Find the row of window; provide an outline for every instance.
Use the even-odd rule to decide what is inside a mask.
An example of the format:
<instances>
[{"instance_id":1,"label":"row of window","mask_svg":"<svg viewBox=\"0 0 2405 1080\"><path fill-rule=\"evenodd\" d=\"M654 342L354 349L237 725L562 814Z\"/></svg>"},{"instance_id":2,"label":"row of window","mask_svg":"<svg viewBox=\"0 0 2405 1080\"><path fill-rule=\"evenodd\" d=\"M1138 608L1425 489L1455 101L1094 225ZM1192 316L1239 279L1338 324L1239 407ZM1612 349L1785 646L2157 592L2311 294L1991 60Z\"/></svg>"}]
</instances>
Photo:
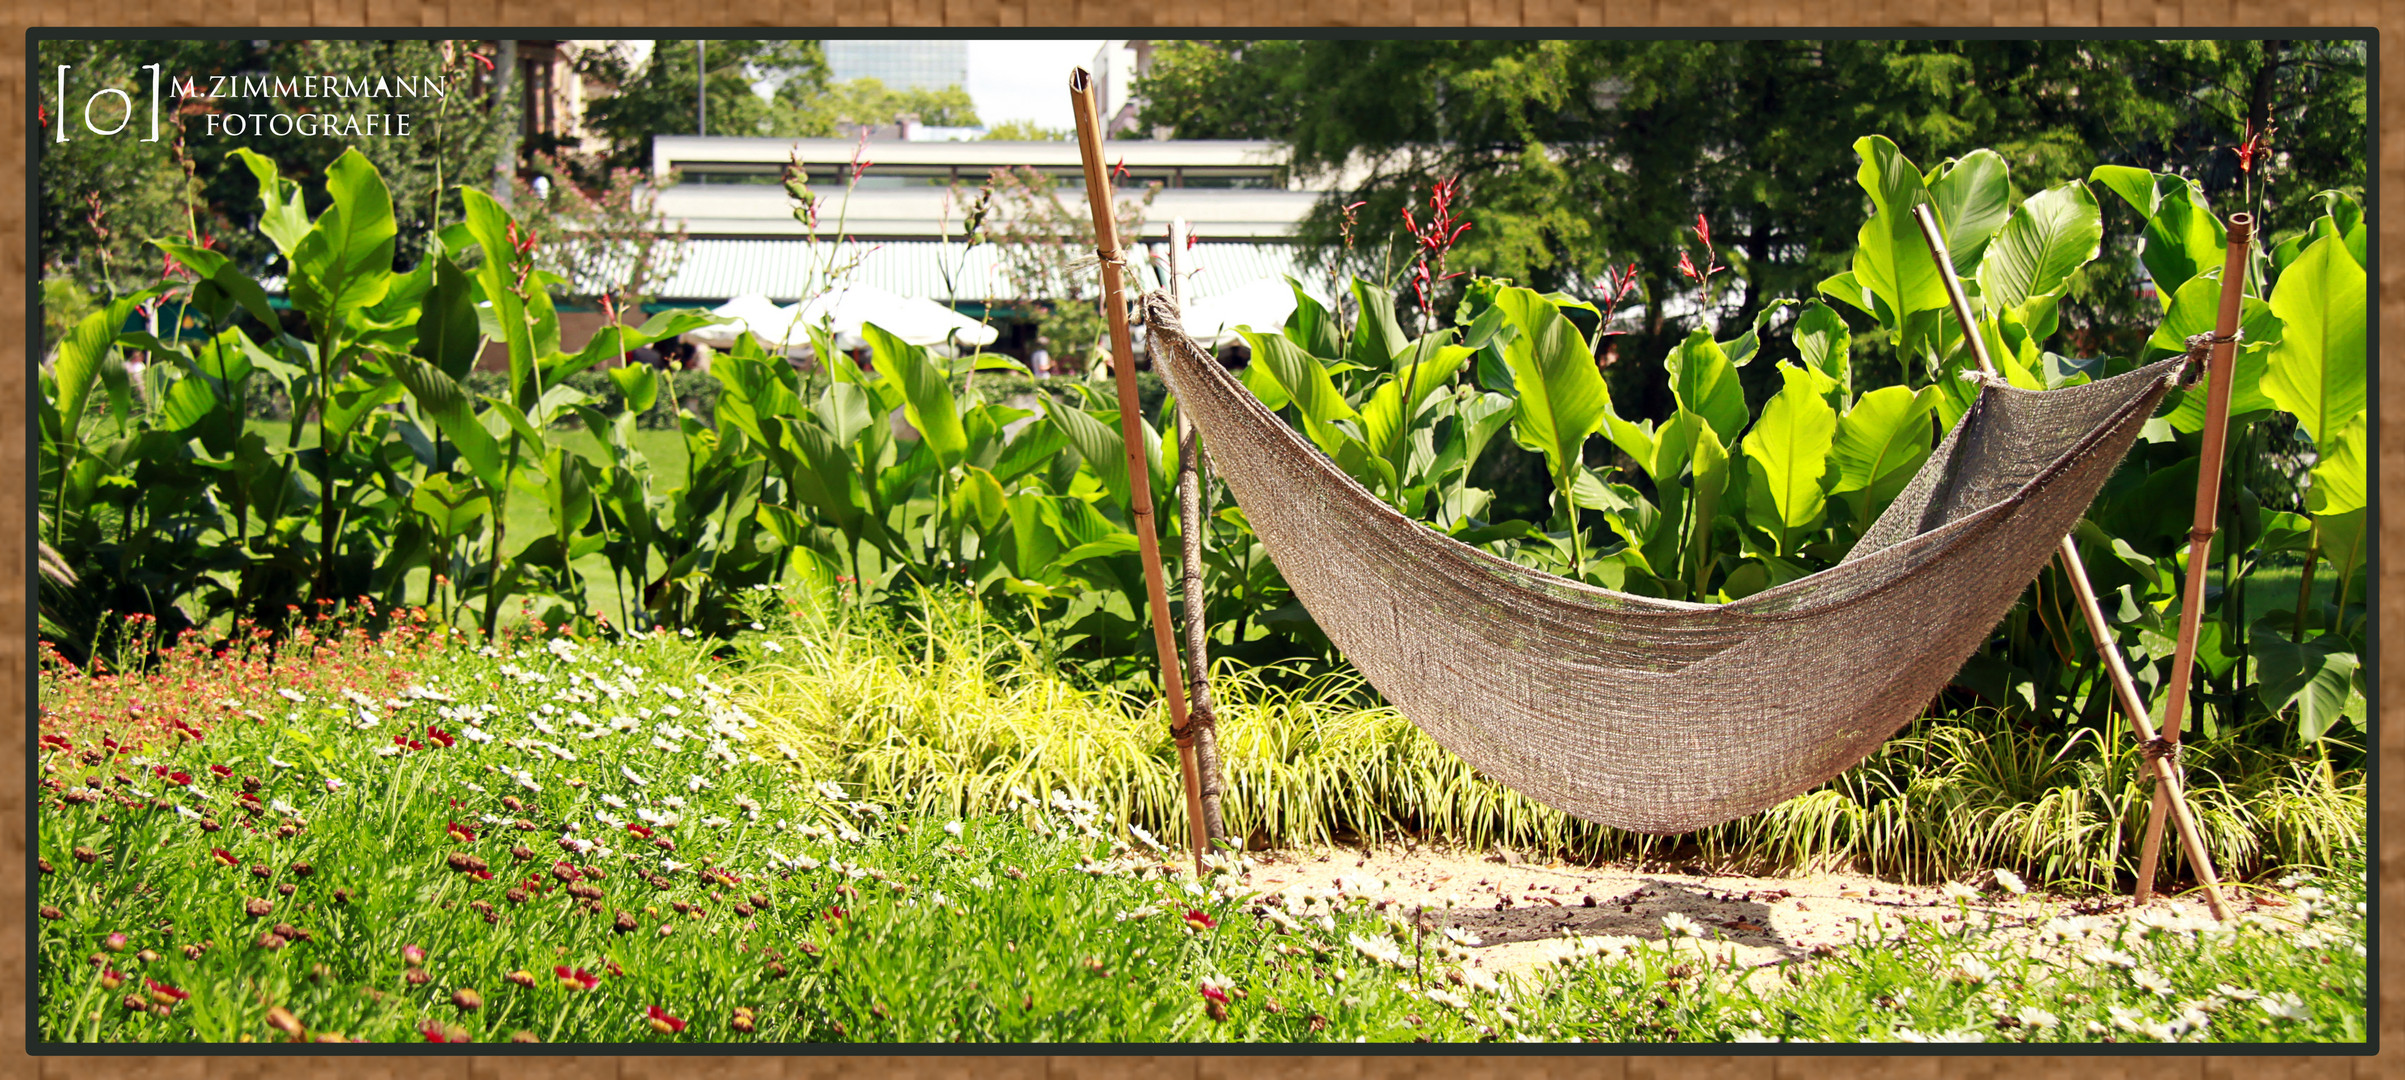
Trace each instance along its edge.
<instances>
[{"instance_id":1,"label":"row of window","mask_svg":"<svg viewBox=\"0 0 2405 1080\"><path fill-rule=\"evenodd\" d=\"M1169 188L1272 190L1283 188L1274 170L1218 167L1130 169L1115 178L1114 187L1139 188L1155 182ZM977 183L984 172L975 166L874 166L856 182L860 189L895 189L915 187L944 187L959 183ZM683 184L723 185L781 185L782 167L723 164L698 164L680 169ZM815 187L844 187L848 164L810 168L810 183ZM1038 169L1065 187L1083 188L1083 172L1074 166Z\"/></svg>"}]
</instances>

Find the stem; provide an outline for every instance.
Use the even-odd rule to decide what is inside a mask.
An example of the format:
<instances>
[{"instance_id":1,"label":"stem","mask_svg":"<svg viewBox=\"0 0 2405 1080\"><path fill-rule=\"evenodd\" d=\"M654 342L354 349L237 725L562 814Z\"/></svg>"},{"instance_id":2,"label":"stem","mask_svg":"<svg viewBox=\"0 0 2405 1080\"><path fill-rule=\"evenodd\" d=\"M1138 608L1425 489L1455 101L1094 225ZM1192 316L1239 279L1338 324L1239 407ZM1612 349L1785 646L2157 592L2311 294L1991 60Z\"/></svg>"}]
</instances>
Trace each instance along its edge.
<instances>
[{"instance_id":1,"label":"stem","mask_svg":"<svg viewBox=\"0 0 2405 1080\"><path fill-rule=\"evenodd\" d=\"M2318 522L2316 522L2304 569L2301 576L2295 613L2293 639L2300 644L2305 640L2307 612L2312 591L2314 574L2318 564L2320 551Z\"/></svg>"},{"instance_id":2,"label":"stem","mask_svg":"<svg viewBox=\"0 0 2405 1080\"><path fill-rule=\"evenodd\" d=\"M506 512L509 490L512 484L522 437L513 429L506 461L502 489L495 494L493 514L494 526L488 557L487 598L483 627L488 642L496 633L498 604L502 592L498 575L506 534Z\"/></svg>"}]
</instances>

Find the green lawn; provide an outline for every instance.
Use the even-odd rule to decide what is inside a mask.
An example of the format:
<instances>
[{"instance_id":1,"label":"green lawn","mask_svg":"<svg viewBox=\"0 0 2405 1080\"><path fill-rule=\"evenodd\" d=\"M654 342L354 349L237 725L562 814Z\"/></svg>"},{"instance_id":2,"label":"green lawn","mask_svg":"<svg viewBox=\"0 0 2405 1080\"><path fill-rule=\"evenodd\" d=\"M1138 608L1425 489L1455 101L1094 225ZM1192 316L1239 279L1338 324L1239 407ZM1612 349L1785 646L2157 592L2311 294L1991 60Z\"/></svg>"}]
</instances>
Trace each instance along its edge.
<instances>
[{"instance_id":1,"label":"green lawn","mask_svg":"<svg viewBox=\"0 0 2405 1080\"><path fill-rule=\"evenodd\" d=\"M1112 792L1033 790L975 815L879 805L864 761L810 773L750 709L750 668L819 651L806 631L744 636L737 664L673 635L614 643L528 642L480 656L465 638L328 634L306 668L183 649L135 679L45 676L41 764L52 780L38 806L37 1024L43 1038L63 1042L417 1041L666 1042L1727 1042L1731 1041L2358 1042L2366 1037L2366 937L2360 860L2289 894L2277 928L2257 914L2227 927L2165 928L2117 919L2057 919L2039 940L2006 938L1968 917L1747 972L1708 959L1713 928L1674 918L1634 945L1594 941L1563 963L1499 980L1476 965L1477 938L1416 931L1373 883L1271 898L1232 869L1196 882L1147 834L1103 809ZM1174 775L1166 748L1149 767Z\"/></svg>"}]
</instances>

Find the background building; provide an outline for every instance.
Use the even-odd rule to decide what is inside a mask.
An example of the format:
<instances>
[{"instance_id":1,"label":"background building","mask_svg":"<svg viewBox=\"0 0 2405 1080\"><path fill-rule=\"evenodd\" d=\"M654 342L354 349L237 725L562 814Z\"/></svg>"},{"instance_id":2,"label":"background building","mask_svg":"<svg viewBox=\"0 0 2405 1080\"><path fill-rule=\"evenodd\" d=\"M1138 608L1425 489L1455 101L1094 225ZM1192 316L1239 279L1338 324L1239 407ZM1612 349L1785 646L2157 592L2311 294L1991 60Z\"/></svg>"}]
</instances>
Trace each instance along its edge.
<instances>
[{"instance_id":1,"label":"background building","mask_svg":"<svg viewBox=\"0 0 2405 1080\"><path fill-rule=\"evenodd\" d=\"M833 83L873 77L889 89L915 89L938 90L968 84L968 55L965 41L893 40L828 40L821 42Z\"/></svg>"}]
</instances>

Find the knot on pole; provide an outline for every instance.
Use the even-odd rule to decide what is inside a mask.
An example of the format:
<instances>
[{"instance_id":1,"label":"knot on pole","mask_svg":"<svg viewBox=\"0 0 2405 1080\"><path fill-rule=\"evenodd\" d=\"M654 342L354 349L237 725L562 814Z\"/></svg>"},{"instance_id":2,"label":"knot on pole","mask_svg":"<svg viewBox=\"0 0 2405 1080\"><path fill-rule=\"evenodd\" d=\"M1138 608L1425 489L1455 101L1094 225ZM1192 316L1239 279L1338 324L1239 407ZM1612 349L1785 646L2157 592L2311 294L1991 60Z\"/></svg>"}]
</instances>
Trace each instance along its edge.
<instances>
[{"instance_id":1,"label":"knot on pole","mask_svg":"<svg viewBox=\"0 0 2405 1080\"><path fill-rule=\"evenodd\" d=\"M2141 744L2140 751L2143 758L2150 764L2156 760L2168 760L2175 770L2179 768L2180 744L2175 740L2166 739L2158 736ZM2152 781L2152 775L2150 770L2147 778Z\"/></svg>"},{"instance_id":2,"label":"knot on pole","mask_svg":"<svg viewBox=\"0 0 2405 1080\"><path fill-rule=\"evenodd\" d=\"M2226 335L2214 331L2189 336L2186 340L2185 367L2181 384L2183 389L2194 385L2206 372L2213 347L2220 344L2233 344L2244 339L2243 330L2235 330Z\"/></svg>"}]
</instances>

